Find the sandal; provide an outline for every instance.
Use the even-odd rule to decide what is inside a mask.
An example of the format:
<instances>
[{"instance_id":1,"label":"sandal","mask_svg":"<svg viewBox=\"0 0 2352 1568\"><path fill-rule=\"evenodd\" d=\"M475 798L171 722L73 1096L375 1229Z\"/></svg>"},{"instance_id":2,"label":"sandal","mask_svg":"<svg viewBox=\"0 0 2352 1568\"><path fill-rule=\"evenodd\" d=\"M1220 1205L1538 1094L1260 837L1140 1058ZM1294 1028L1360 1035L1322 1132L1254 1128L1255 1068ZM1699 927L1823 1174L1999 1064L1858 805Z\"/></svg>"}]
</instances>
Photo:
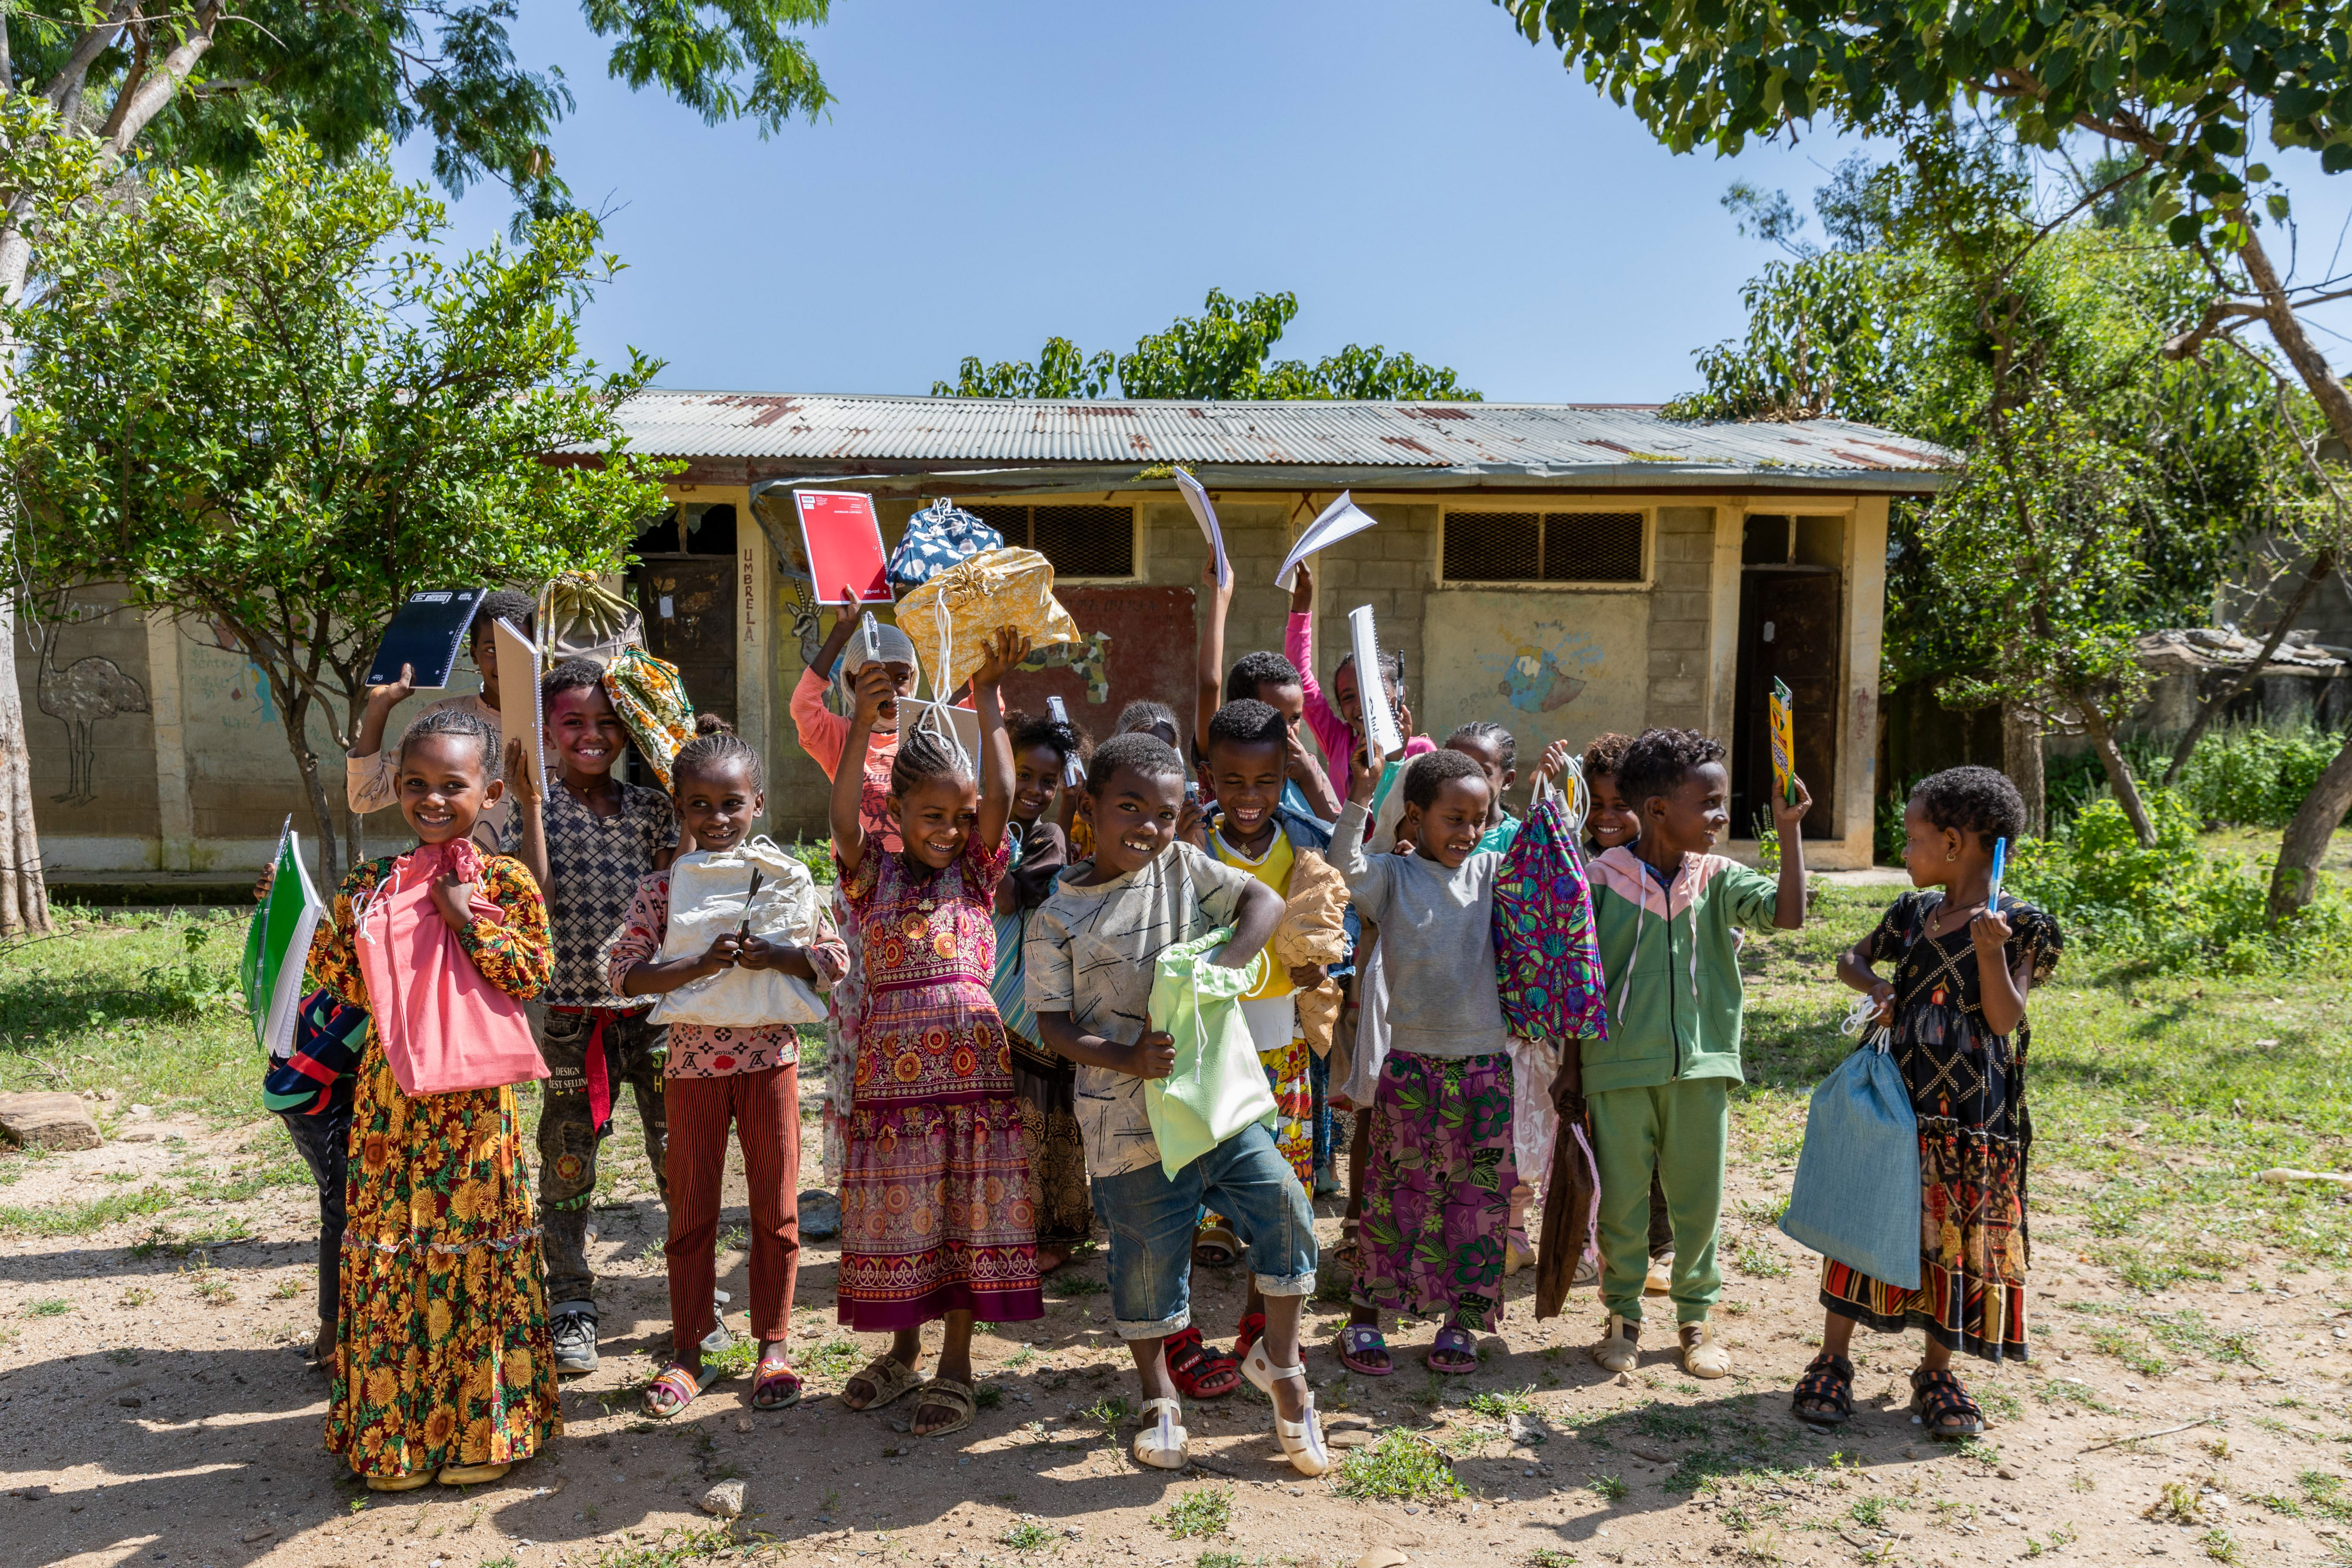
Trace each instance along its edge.
<instances>
[{"instance_id":1,"label":"sandal","mask_svg":"<svg viewBox=\"0 0 2352 1568\"><path fill-rule=\"evenodd\" d=\"M1177 1400L1162 1397L1147 1400L1142 1408L1144 1423L1135 1437L1131 1448L1134 1458L1142 1465L1169 1470L1182 1469L1189 1460L1189 1434L1181 1420L1181 1407Z\"/></svg>"},{"instance_id":2,"label":"sandal","mask_svg":"<svg viewBox=\"0 0 2352 1568\"><path fill-rule=\"evenodd\" d=\"M419 1489L436 1480L436 1471L429 1470L386 1476L367 1476L362 1479L368 1490L382 1492L398 1492Z\"/></svg>"},{"instance_id":3,"label":"sandal","mask_svg":"<svg viewBox=\"0 0 2352 1568\"><path fill-rule=\"evenodd\" d=\"M691 1404L703 1389L697 1375L681 1364L673 1364L645 1386L643 1402L646 1415L656 1419L670 1419Z\"/></svg>"},{"instance_id":4,"label":"sandal","mask_svg":"<svg viewBox=\"0 0 2352 1568\"><path fill-rule=\"evenodd\" d=\"M1854 1367L1846 1357L1824 1351L1811 1362L1792 1392L1792 1413L1800 1419L1817 1426L1843 1425L1852 1417ZM1806 1408L1808 1401L1814 1403L1814 1408Z\"/></svg>"},{"instance_id":5,"label":"sandal","mask_svg":"<svg viewBox=\"0 0 2352 1568\"><path fill-rule=\"evenodd\" d=\"M1505 1277L1509 1277L1537 1262L1537 1253L1522 1228L1514 1227L1507 1232L1506 1244Z\"/></svg>"},{"instance_id":6,"label":"sandal","mask_svg":"<svg viewBox=\"0 0 2352 1568\"><path fill-rule=\"evenodd\" d=\"M1235 1233L1222 1226L1204 1226L1196 1234L1192 1254L1195 1261L1207 1267L1224 1268L1232 1266L1241 1253L1241 1243Z\"/></svg>"},{"instance_id":7,"label":"sandal","mask_svg":"<svg viewBox=\"0 0 2352 1568\"><path fill-rule=\"evenodd\" d=\"M910 1434L919 1437L942 1437L968 1427L973 1420L977 1407L973 1389L969 1383L942 1376L936 1376L922 1385L915 1410L917 1418L924 1407L946 1408L955 1413L954 1420L929 1431L920 1430L910 1424Z\"/></svg>"},{"instance_id":8,"label":"sandal","mask_svg":"<svg viewBox=\"0 0 2352 1568\"><path fill-rule=\"evenodd\" d=\"M1424 1363L1432 1372L1446 1375L1466 1375L1475 1372L1479 1364L1475 1341L1470 1333L1457 1327L1450 1325L1438 1331Z\"/></svg>"},{"instance_id":9,"label":"sandal","mask_svg":"<svg viewBox=\"0 0 2352 1568\"><path fill-rule=\"evenodd\" d=\"M1319 1477L1332 1469L1332 1460L1324 1442L1310 1388L1305 1396L1304 1420L1294 1422L1282 1417L1278 1404L1275 1407L1275 1425L1278 1444L1293 1467L1300 1475ZM1305 1380L1304 1363L1287 1367L1275 1367L1262 1342L1254 1346L1243 1367L1252 1383L1272 1401L1274 1383L1294 1377Z\"/></svg>"},{"instance_id":10,"label":"sandal","mask_svg":"<svg viewBox=\"0 0 2352 1568\"><path fill-rule=\"evenodd\" d=\"M444 1466L436 1476L440 1484L460 1487L488 1484L502 1479L512 1469L511 1461L481 1464Z\"/></svg>"},{"instance_id":11,"label":"sandal","mask_svg":"<svg viewBox=\"0 0 2352 1568\"><path fill-rule=\"evenodd\" d=\"M1239 1322L1233 1354L1236 1360L1245 1362L1253 1347L1265 1333L1265 1317L1263 1312L1246 1313Z\"/></svg>"},{"instance_id":12,"label":"sandal","mask_svg":"<svg viewBox=\"0 0 2352 1568\"><path fill-rule=\"evenodd\" d=\"M1910 1374L1913 1390L1912 1411L1921 1416L1929 1436L1940 1439L1958 1439L1979 1435L1985 1429L1984 1412L1949 1370L1929 1372L1922 1368Z\"/></svg>"},{"instance_id":13,"label":"sandal","mask_svg":"<svg viewBox=\"0 0 2352 1568\"><path fill-rule=\"evenodd\" d=\"M751 1408L761 1411L782 1410L797 1404L803 1396L803 1382L785 1359L781 1342L761 1357L754 1371Z\"/></svg>"},{"instance_id":14,"label":"sandal","mask_svg":"<svg viewBox=\"0 0 2352 1568\"><path fill-rule=\"evenodd\" d=\"M851 1382L864 1380L877 1392L862 1404L850 1404L846 1384L839 1397L844 1405L855 1411L877 1410L890 1405L921 1385L922 1380L919 1373L887 1352L877 1356Z\"/></svg>"},{"instance_id":15,"label":"sandal","mask_svg":"<svg viewBox=\"0 0 2352 1568\"><path fill-rule=\"evenodd\" d=\"M1237 1359L1206 1348L1201 1330L1194 1324L1168 1338L1163 1344L1170 1376L1184 1396L1197 1400L1218 1397L1230 1394L1239 1385L1241 1375Z\"/></svg>"},{"instance_id":16,"label":"sandal","mask_svg":"<svg viewBox=\"0 0 2352 1568\"><path fill-rule=\"evenodd\" d=\"M1386 1377L1393 1375L1394 1369L1382 1333L1377 1325L1349 1323L1341 1329L1337 1347L1339 1360L1348 1370L1367 1377ZM1367 1352L1377 1352L1384 1358L1377 1364L1362 1358Z\"/></svg>"}]
</instances>

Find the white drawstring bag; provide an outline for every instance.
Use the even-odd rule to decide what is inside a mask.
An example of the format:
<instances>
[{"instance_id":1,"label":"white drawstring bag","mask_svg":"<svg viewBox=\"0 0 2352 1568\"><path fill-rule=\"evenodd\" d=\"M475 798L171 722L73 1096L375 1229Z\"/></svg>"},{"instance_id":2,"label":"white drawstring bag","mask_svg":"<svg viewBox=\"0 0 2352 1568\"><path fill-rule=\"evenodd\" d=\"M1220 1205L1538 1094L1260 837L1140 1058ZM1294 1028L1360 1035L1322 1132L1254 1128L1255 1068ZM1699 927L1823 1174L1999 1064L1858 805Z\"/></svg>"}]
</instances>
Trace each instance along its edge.
<instances>
[{"instance_id":1,"label":"white drawstring bag","mask_svg":"<svg viewBox=\"0 0 2352 1568\"><path fill-rule=\"evenodd\" d=\"M701 955L722 933L741 929L748 916L751 936L804 946L815 939L818 894L808 869L763 835L733 849L680 855L672 867L667 926L659 956L665 961ZM810 983L779 970L735 967L691 982L662 997L652 1010L651 1022L738 1027L824 1022L825 1004ZM757 895L747 899L754 870L762 877Z\"/></svg>"}]
</instances>

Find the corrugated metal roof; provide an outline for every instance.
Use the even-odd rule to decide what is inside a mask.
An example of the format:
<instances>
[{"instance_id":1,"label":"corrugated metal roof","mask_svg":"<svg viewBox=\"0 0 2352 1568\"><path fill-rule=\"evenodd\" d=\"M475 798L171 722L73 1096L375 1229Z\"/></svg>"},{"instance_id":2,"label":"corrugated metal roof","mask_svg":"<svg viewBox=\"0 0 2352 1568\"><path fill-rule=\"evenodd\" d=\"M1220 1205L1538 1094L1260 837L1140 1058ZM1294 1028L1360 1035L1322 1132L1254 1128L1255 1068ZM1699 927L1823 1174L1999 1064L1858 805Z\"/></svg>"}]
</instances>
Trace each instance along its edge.
<instances>
[{"instance_id":1,"label":"corrugated metal roof","mask_svg":"<svg viewBox=\"0 0 2352 1568\"><path fill-rule=\"evenodd\" d=\"M655 390L634 396L618 412L635 450L651 455L752 460L776 465L988 464L1114 466L1174 464L1253 470L1388 470L1425 482L1434 470L1490 479L1505 476L1622 483L1636 473L1655 481L1776 476L1853 476L1870 488L1934 488L1954 455L1933 445L1847 421L1690 423L1663 419L1654 407L1535 403L1286 402L1032 401Z\"/></svg>"}]
</instances>

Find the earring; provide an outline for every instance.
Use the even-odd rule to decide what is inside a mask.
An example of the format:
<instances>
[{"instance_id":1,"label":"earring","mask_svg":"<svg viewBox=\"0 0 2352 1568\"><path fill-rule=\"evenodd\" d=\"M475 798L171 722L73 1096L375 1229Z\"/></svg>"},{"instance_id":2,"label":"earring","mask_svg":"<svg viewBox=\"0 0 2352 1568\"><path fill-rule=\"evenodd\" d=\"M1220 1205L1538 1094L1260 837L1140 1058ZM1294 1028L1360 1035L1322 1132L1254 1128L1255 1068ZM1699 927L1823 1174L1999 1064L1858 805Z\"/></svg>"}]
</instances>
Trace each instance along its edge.
<instances>
[{"instance_id":1,"label":"earring","mask_svg":"<svg viewBox=\"0 0 2352 1568\"><path fill-rule=\"evenodd\" d=\"M1948 850L1947 858L1948 862L1953 862L1957 860L1957 849Z\"/></svg>"}]
</instances>

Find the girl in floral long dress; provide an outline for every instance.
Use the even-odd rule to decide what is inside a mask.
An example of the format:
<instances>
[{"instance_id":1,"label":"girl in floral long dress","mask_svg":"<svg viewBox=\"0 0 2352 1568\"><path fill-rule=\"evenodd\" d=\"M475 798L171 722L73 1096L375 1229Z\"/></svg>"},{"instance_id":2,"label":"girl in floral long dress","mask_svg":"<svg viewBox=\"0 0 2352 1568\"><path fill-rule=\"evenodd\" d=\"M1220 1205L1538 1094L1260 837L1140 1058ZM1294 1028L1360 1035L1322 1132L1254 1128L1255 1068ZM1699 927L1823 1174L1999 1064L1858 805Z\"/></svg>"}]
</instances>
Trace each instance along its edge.
<instances>
[{"instance_id":1,"label":"girl in floral long dress","mask_svg":"<svg viewBox=\"0 0 2352 1568\"><path fill-rule=\"evenodd\" d=\"M839 1321L852 1329L891 1332L894 1343L843 1389L850 1409L880 1408L916 1388L922 1323L943 1317L947 1326L938 1375L922 1385L910 1427L919 1437L961 1429L974 1415L969 1344L973 1322L1034 1320L1044 1315L1035 1260L1035 1224L1008 1035L990 994L996 956L992 903L1004 872L1013 768L996 685L1027 653L1027 640L1004 628L990 639L971 685L980 725L980 780L938 732L918 729L903 736L893 765L888 806L904 848L893 853L872 841L860 810L860 780L845 768L835 778L830 819L844 903L860 935L865 973L842 1206L841 1254L836 1283ZM886 667L871 664L859 673L848 752L857 756L894 691Z\"/></svg>"},{"instance_id":2,"label":"girl in floral long dress","mask_svg":"<svg viewBox=\"0 0 2352 1568\"><path fill-rule=\"evenodd\" d=\"M537 1229L511 1087L408 1096L401 1090L373 1026L356 1072L338 1326L325 1442L377 1491L493 1481L562 1430ZM515 858L476 854L467 838L483 806L501 796L496 730L473 715L444 711L424 716L404 737L395 775L398 804L424 848L453 844L454 869L431 886L431 900L486 981L516 998L529 998L544 986L553 965L545 907L536 883ZM311 974L341 1001L376 1014L358 959L355 915L409 857L386 855L357 866L345 877L309 955ZM496 905L495 915L478 913L476 899Z\"/></svg>"},{"instance_id":3,"label":"girl in floral long dress","mask_svg":"<svg viewBox=\"0 0 2352 1568\"><path fill-rule=\"evenodd\" d=\"M1923 1362L1912 1374L1913 1406L1930 1437L1958 1439L1982 1431L1984 1413L1949 1369L1956 1350L1996 1364L2027 1355L2027 1164L2032 1133L2024 1098L2028 993L2053 972L2063 945L2059 926L2048 913L2005 894L1990 907L1990 869L1995 842L2023 833L2024 805L2012 781L1993 769L1966 766L1932 776L1917 785L1906 809L1904 860L1917 891L1897 899L1871 935L1838 960L1840 979L1876 1000L1914 1103L1921 1159L1921 1280L1916 1291L1877 1281L1833 1260L1823 1260L1820 1296L1827 1313L1822 1350L1795 1389L1794 1411L1808 1422L1834 1425L1851 1417L1853 1367L1846 1354L1857 1322L1885 1332L1923 1331ZM1893 963L1893 979L1879 977L1877 965Z\"/></svg>"}]
</instances>

